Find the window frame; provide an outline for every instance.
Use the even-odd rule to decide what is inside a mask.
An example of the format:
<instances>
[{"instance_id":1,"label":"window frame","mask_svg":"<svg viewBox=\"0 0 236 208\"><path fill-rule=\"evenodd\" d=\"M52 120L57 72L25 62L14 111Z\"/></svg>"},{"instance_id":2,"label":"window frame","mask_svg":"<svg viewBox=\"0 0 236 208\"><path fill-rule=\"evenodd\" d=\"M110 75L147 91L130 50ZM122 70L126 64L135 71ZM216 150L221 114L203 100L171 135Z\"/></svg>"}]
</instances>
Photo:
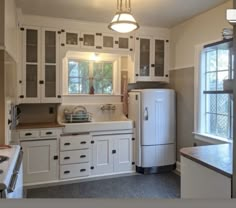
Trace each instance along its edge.
<instances>
[{"instance_id":1,"label":"window frame","mask_svg":"<svg viewBox=\"0 0 236 208\"><path fill-rule=\"evenodd\" d=\"M232 140L217 136L210 134L208 134L204 133L203 129L205 128L205 122L206 118L205 113L205 102L206 104L205 97L207 96L201 94L205 88L205 70L202 70L203 67L205 67L205 62L202 61L204 55L203 50L204 52L204 46L210 44L221 41L223 40L216 40L214 41L213 41L201 44L195 46L194 67L194 130L193 135L194 133L194 139L195 139L208 143L213 144L228 143L232 143ZM230 125L231 127L232 129L232 125Z\"/></svg>"},{"instance_id":2,"label":"window frame","mask_svg":"<svg viewBox=\"0 0 236 208\"><path fill-rule=\"evenodd\" d=\"M68 91L68 66L69 60L76 60L93 61L87 56L92 54L94 53L88 52L69 51L62 60L62 74L63 72L62 81L62 86L63 96L75 97L84 96L121 96L121 62L121 54L107 54L107 57L104 58L100 61L105 62L113 62L113 93L111 94L92 94L94 95L88 94L69 94Z\"/></svg>"}]
</instances>

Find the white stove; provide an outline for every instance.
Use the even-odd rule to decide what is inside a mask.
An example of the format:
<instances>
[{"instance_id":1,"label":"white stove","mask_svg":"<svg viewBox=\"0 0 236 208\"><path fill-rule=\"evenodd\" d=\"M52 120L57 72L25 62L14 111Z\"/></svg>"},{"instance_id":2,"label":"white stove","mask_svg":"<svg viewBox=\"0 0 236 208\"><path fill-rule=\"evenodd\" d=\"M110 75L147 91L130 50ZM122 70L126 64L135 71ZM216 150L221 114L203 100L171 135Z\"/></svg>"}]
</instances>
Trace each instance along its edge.
<instances>
[{"instance_id":1,"label":"white stove","mask_svg":"<svg viewBox=\"0 0 236 208\"><path fill-rule=\"evenodd\" d=\"M0 147L0 198L23 198L23 180L22 167L22 163L23 153L19 145L11 145L8 147Z\"/></svg>"}]
</instances>

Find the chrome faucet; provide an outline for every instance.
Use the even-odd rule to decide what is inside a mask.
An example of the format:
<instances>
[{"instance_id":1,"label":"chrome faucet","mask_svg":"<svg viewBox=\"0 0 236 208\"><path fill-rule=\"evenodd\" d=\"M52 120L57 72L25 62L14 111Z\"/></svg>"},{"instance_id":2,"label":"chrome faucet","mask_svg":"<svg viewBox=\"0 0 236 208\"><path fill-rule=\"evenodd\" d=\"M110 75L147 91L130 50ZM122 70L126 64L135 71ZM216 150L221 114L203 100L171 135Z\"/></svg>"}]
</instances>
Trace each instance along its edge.
<instances>
[{"instance_id":1,"label":"chrome faucet","mask_svg":"<svg viewBox=\"0 0 236 208\"><path fill-rule=\"evenodd\" d=\"M112 110L116 110L116 106L112 104L104 104L106 105L102 105L100 109L103 111L106 110L110 110L108 111Z\"/></svg>"}]
</instances>

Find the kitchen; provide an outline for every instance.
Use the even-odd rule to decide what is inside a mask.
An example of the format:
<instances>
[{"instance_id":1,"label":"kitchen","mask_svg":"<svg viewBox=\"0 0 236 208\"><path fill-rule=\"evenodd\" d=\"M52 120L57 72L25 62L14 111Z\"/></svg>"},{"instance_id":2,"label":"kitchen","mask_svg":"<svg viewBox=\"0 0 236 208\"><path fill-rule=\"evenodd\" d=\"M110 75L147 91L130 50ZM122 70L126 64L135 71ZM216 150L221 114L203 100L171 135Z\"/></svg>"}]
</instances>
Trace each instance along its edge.
<instances>
[{"instance_id":1,"label":"kitchen","mask_svg":"<svg viewBox=\"0 0 236 208\"><path fill-rule=\"evenodd\" d=\"M21 145L23 153L23 180L25 191L25 197L40 198L77 198L81 197L126 198L189 198L182 194L185 184L182 179L182 171L187 174L179 159L187 154L182 147L190 147L216 143L229 143L231 141L213 140L196 133L197 101L196 96L198 92L196 86L198 73L194 69L198 62L196 53L202 45L209 49L211 43L222 41L222 29L233 28L226 19L226 10L232 8L233 1L211 1L186 19L177 19L175 23L169 23L157 25L139 17L140 21L144 22L136 31L126 34L114 32L108 29L103 15L87 15L81 8L79 21L73 14L77 16L77 10L73 9L73 1L65 7L74 11L60 14L64 5L60 3L53 14L49 7L54 4L43 1L35 9L31 2L26 0L16 1L4 1L4 9L3 38L1 50L2 69L5 76L1 76L2 89L1 100L1 145ZM98 191L92 195L83 195L83 190L76 195L69 195L65 192L76 184L82 188L90 185L105 188L106 181L110 180L107 184L107 194L111 192L109 184L117 183L118 191L112 195L99 196ZM142 99L151 87L159 90L154 90L158 97L154 107L145 107L142 116L139 110L151 96L147 95L148 99ZM151 131L157 128L153 134L167 138L165 143L145 142L141 138L153 138ZM147 186L154 182L157 186L150 190L135 184L139 180ZM122 194L122 180L129 184L126 188L131 195ZM229 180L226 197L231 198L231 183ZM110 13L115 12L116 1L111 4ZM132 1L132 11L135 15L136 2ZM191 178L188 182L188 194L191 190ZM153 109L161 116L155 119ZM66 190L58 193L57 188ZM196 194L190 198L199 198ZM230 41L226 36L225 42ZM95 20L100 17L100 22ZM229 175L232 177L232 169ZM146 128L141 128L146 124Z\"/></svg>"}]
</instances>

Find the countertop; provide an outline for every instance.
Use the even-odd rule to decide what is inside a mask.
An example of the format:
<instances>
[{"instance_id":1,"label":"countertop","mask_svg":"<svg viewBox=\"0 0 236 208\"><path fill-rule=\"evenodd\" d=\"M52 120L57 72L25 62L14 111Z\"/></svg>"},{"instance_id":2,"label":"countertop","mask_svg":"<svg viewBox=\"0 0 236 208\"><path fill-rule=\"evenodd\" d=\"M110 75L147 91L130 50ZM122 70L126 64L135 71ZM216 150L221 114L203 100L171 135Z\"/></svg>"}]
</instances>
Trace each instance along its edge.
<instances>
[{"instance_id":1,"label":"countertop","mask_svg":"<svg viewBox=\"0 0 236 208\"><path fill-rule=\"evenodd\" d=\"M19 124L16 126L16 130L25 129L30 129L45 128L56 128L65 127L65 126L60 124L56 122L51 122L49 123L27 123Z\"/></svg>"},{"instance_id":2,"label":"countertop","mask_svg":"<svg viewBox=\"0 0 236 208\"><path fill-rule=\"evenodd\" d=\"M231 144L219 144L215 145L211 145L194 147L182 148L180 151L181 155L200 164L217 172L231 178L232 176L232 159L233 155L232 146Z\"/></svg>"}]
</instances>

